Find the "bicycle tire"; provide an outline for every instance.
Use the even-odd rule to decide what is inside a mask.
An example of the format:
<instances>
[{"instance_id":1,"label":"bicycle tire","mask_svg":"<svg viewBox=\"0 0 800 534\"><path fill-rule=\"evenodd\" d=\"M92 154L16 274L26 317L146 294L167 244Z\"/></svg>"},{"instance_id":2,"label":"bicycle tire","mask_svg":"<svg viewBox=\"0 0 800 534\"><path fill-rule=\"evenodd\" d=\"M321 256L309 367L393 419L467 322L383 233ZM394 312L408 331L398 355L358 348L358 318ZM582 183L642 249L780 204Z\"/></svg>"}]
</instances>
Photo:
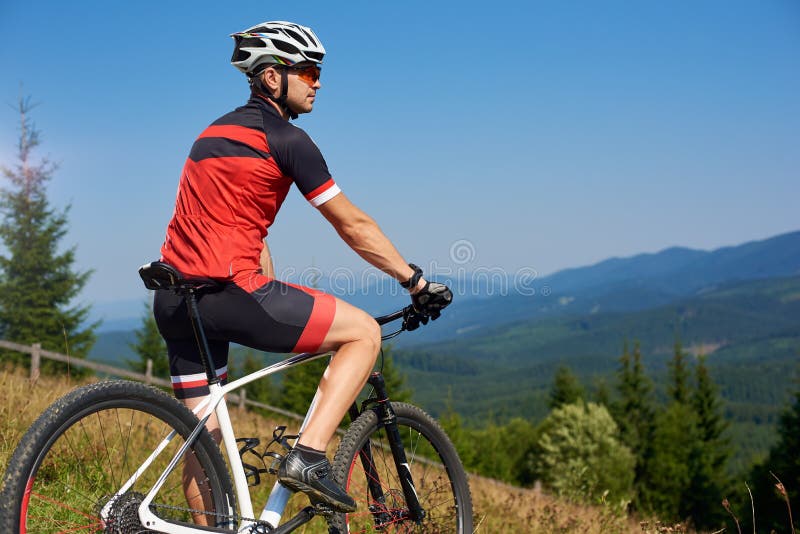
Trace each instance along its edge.
<instances>
[{"instance_id":1,"label":"bicycle tire","mask_svg":"<svg viewBox=\"0 0 800 534\"><path fill-rule=\"evenodd\" d=\"M12 455L4 477L0 505L0 531L5 533L64 532L151 532L140 525L137 510L141 500L198 423L197 417L173 397L152 387L130 381L112 380L88 385L74 390L51 405L31 426ZM218 517L209 523L226 528L235 528L235 502L230 477L218 445L204 428L190 449L206 476L200 482L203 499L225 518ZM159 518L179 524L193 525L181 481L183 467L179 464L170 474L150 507ZM104 521L99 512L157 446L173 429L178 435L126 493L116 500ZM188 453L179 462L185 463Z\"/></svg>"},{"instance_id":2,"label":"bicycle tire","mask_svg":"<svg viewBox=\"0 0 800 534\"><path fill-rule=\"evenodd\" d=\"M375 409L361 414L352 424L342 439L334 459L333 468L334 480L356 500L358 511L348 514L335 514L329 520L330 531L336 533L375 532L414 532L470 534L472 530L472 502L467 476L453 444L436 421L420 408L404 403L392 403L419 500L426 514L419 524L407 517L407 510L397 471L386 437ZM378 504L369 493L367 478L359 453L369 441L374 467L377 471L385 498L385 504Z\"/></svg>"}]
</instances>

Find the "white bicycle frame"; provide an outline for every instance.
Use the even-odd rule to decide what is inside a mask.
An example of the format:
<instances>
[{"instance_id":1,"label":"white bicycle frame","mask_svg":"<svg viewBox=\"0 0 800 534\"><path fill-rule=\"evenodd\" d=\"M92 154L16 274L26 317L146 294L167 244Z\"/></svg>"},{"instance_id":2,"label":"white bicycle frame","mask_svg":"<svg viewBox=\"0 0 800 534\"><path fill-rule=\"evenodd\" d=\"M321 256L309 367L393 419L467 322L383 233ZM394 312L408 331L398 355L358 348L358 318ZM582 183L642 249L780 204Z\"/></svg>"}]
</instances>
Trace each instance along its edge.
<instances>
[{"instance_id":1,"label":"white bicycle frame","mask_svg":"<svg viewBox=\"0 0 800 534\"><path fill-rule=\"evenodd\" d=\"M291 357L241 378L223 386L218 383L209 385L210 393L193 411L200 419L198 426L194 429L140 504L138 512L141 523L148 529L163 533L188 534L208 533L207 528L200 527L196 528L171 523L153 514L149 507L170 474L202 430L212 413L216 414L222 434L222 440L231 468L240 517L245 518L255 518L247 480L238 450L234 433L227 406L224 400L226 394L256 380L305 362L327 356L330 353L303 353ZM269 524L275 529L278 525L292 492L276 481L258 519ZM101 511L100 516L105 521L114 502L131 488L144 471L146 471L176 435L174 429L107 503ZM298 433L303 431L314 410L319 392L316 393ZM256 523L242 518L237 532L246 532ZM235 511L229 510L225 515L230 515Z\"/></svg>"}]
</instances>

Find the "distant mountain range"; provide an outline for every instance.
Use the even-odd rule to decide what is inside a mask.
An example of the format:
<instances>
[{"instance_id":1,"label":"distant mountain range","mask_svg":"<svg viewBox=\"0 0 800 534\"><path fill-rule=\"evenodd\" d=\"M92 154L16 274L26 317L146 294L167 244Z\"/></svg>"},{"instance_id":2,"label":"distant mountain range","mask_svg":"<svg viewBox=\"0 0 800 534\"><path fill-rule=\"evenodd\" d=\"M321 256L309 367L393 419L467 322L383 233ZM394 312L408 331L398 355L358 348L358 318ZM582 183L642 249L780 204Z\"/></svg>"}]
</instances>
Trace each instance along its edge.
<instances>
[{"instance_id":1,"label":"distant mountain range","mask_svg":"<svg viewBox=\"0 0 800 534\"><path fill-rule=\"evenodd\" d=\"M535 295L526 295L512 290L506 296L498 296L503 291L495 285L485 287L482 294L464 298L457 295L452 306L434 327L423 329L420 333L399 338L398 345L405 346L479 335L496 326L515 321L607 312L623 312L649 309L712 290L720 285L734 282L800 275L800 231L735 246L706 251L675 247L655 253L642 254L627 258L612 258L590 266L563 270L534 282ZM454 287L468 287L469 281L452 281Z\"/></svg>"},{"instance_id":2,"label":"distant mountain range","mask_svg":"<svg viewBox=\"0 0 800 534\"><path fill-rule=\"evenodd\" d=\"M741 245L721 248L711 251L702 251L679 247L669 248L655 254L642 254L628 258L613 258L588 267L564 270L547 277L546 281L559 293L580 292L584 294L613 291L619 288L643 288L655 294L685 296L722 283L777 277L800 275L800 230L759 241L749 242Z\"/></svg>"}]
</instances>

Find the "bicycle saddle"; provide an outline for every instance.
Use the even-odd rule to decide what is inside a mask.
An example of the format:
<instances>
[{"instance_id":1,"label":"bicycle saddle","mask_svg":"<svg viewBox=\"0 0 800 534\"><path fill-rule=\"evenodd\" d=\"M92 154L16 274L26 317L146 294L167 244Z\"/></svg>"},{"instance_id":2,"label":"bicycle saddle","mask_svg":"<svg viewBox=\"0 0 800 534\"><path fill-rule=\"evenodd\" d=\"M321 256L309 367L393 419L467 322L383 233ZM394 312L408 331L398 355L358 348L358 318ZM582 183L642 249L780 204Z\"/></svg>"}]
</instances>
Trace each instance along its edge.
<instances>
[{"instance_id":1,"label":"bicycle saddle","mask_svg":"<svg viewBox=\"0 0 800 534\"><path fill-rule=\"evenodd\" d=\"M209 278L185 278L177 269L166 263L157 261L141 266L138 272L143 281L146 288L151 290L162 289L169 289L181 293L191 290L208 289L217 289L221 288L220 282Z\"/></svg>"}]
</instances>

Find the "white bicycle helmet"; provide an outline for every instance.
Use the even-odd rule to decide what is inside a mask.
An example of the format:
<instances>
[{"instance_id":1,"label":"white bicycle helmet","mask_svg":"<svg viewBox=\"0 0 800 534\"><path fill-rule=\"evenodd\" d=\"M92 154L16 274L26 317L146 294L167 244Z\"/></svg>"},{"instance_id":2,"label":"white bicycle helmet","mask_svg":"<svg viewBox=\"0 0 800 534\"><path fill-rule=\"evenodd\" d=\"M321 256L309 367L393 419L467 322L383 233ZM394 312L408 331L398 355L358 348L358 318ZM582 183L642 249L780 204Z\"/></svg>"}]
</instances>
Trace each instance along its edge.
<instances>
[{"instance_id":1,"label":"white bicycle helmet","mask_svg":"<svg viewBox=\"0 0 800 534\"><path fill-rule=\"evenodd\" d=\"M231 35L235 41L234 51L231 60L232 65L245 74L251 76L258 73L264 65L275 64L290 66L303 61L310 61L321 65L324 56L325 50L320 41L310 28L286 21L268 21Z\"/></svg>"}]
</instances>

